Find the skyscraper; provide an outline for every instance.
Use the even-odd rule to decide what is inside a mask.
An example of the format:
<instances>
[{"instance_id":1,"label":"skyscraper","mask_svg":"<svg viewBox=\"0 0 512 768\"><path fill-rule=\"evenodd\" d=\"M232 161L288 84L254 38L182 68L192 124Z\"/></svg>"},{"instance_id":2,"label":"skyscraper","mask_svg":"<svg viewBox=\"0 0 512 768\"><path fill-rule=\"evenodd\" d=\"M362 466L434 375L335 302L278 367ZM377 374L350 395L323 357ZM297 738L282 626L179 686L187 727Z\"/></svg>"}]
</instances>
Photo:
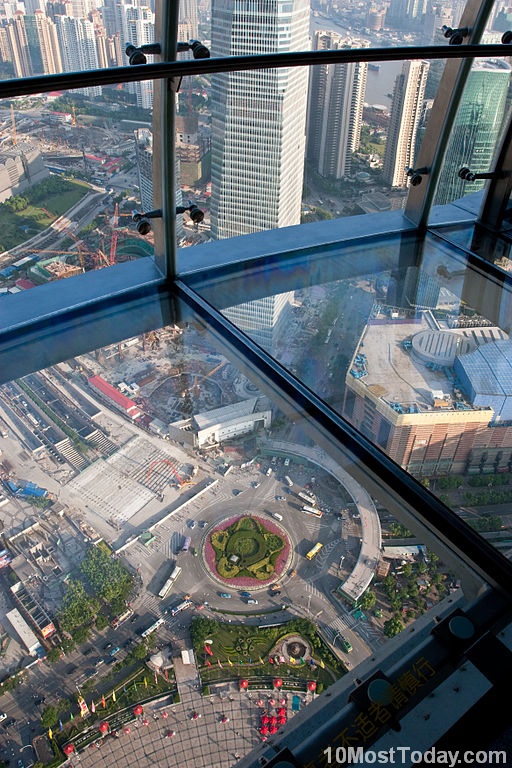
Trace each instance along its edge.
<instances>
[{"instance_id":1,"label":"skyscraper","mask_svg":"<svg viewBox=\"0 0 512 768\"><path fill-rule=\"evenodd\" d=\"M451 133L434 200L435 204L445 204L483 188L485 181L481 180L467 182L458 177L458 171L463 167L467 167L473 172L487 172L492 170L492 164L497 142L499 138L512 69L506 61L495 59L476 60L470 73Z\"/></svg>"},{"instance_id":2,"label":"skyscraper","mask_svg":"<svg viewBox=\"0 0 512 768\"><path fill-rule=\"evenodd\" d=\"M134 5L119 5L118 9L121 14L122 47L129 43L137 47L154 42L154 14L149 7ZM137 96L137 106L144 109L151 109L153 101L153 80L147 80L128 84L128 90ZM153 56L149 56L147 61L151 62L154 60Z\"/></svg>"},{"instance_id":3,"label":"skyscraper","mask_svg":"<svg viewBox=\"0 0 512 768\"><path fill-rule=\"evenodd\" d=\"M212 78L212 177L211 222L213 236L217 239L300 223L304 155L307 88L307 71L284 69L239 72L216 75ZM309 46L309 0L269 0L263 4L243 0L212 0L212 56L220 57L236 55L307 50Z\"/></svg>"},{"instance_id":4,"label":"skyscraper","mask_svg":"<svg viewBox=\"0 0 512 768\"><path fill-rule=\"evenodd\" d=\"M401 73L396 78L393 94L390 124L383 165L383 177L390 186L404 188L408 186L408 178L406 174L406 167L413 167L414 161L416 137L421 114L429 63L419 60L404 62Z\"/></svg>"},{"instance_id":5,"label":"skyscraper","mask_svg":"<svg viewBox=\"0 0 512 768\"><path fill-rule=\"evenodd\" d=\"M41 12L37 10L34 14L41 52L42 66L42 70L44 74L54 74L62 71L62 64L55 23Z\"/></svg>"},{"instance_id":6,"label":"skyscraper","mask_svg":"<svg viewBox=\"0 0 512 768\"><path fill-rule=\"evenodd\" d=\"M359 145L367 75L367 62L355 62L347 65L327 64L310 68L307 143L307 157L321 176L339 179L350 174L352 153L356 151ZM368 42L360 40L350 40L330 31L316 31L314 38L314 50L323 50L356 47L366 47Z\"/></svg>"},{"instance_id":7,"label":"skyscraper","mask_svg":"<svg viewBox=\"0 0 512 768\"><path fill-rule=\"evenodd\" d=\"M63 67L64 71L91 70L99 68L93 25L90 21L66 16L56 16L56 22ZM101 95L101 86L96 85L81 89L80 93L92 97Z\"/></svg>"},{"instance_id":8,"label":"skyscraper","mask_svg":"<svg viewBox=\"0 0 512 768\"><path fill-rule=\"evenodd\" d=\"M218 239L300 223L304 156L308 73L301 70L278 69L215 75L212 79L212 177L211 222L212 235ZM212 55L221 57L229 55L297 51L309 49L309 0L272 0L258 4L241 0L212 0ZM292 294L286 293L238 305L225 310L226 316L266 349L272 351L286 316Z\"/></svg>"}]
</instances>

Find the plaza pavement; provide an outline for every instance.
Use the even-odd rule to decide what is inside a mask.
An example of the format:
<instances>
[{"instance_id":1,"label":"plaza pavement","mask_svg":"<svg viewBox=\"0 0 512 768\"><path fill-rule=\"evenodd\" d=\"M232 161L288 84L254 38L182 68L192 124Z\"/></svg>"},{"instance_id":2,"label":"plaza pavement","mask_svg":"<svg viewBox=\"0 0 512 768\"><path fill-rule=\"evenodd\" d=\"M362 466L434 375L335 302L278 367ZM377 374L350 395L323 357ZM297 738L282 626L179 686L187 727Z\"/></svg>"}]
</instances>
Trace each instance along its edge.
<instances>
[{"instance_id":1,"label":"plaza pavement","mask_svg":"<svg viewBox=\"0 0 512 768\"><path fill-rule=\"evenodd\" d=\"M259 734L260 716L263 709L256 704L260 697L267 704L274 695L276 702L285 697L288 717L292 717L292 693L283 692L275 698L275 692L239 691L235 684L227 684L210 696L201 696L196 679L180 684L181 703L164 707L161 701L157 708L145 707L144 715L132 726L129 735L120 730L119 736L108 735L99 741L101 746L88 748L78 755L73 755L68 764L68 768L162 768L226 768L236 765L238 758L244 756L260 743L262 738ZM174 737L166 739L166 735L170 730L175 731ZM190 718L195 711L201 716L194 720ZM221 723L223 716L229 718L229 722ZM166 719L162 715L163 711L168 713ZM145 718L149 725L142 724Z\"/></svg>"}]
</instances>

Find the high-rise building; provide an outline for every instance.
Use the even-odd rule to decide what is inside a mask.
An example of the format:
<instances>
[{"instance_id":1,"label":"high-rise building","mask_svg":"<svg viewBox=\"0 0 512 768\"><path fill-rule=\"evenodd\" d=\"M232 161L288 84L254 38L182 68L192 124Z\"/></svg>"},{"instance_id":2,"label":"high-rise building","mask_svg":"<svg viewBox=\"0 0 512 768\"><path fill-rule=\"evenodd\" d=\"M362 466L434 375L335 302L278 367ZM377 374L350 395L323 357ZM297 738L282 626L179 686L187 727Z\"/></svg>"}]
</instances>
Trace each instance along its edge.
<instances>
[{"instance_id":1,"label":"high-rise building","mask_svg":"<svg viewBox=\"0 0 512 768\"><path fill-rule=\"evenodd\" d=\"M180 40L185 41L198 38L198 13L197 0L181 0L180 4L179 19L179 25L178 36ZM188 52L188 57L192 56L191 52Z\"/></svg>"},{"instance_id":2,"label":"high-rise building","mask_svg":"<svg viewBox=\"0 0 512 768\"><path fill-rule=\"evenodd\" d=\"M44 74L52 74L62 72L62 64L56 28L55 23L48 18L40 11L35 11L35 20L41 53L42 65L42 70Z\"/></svg>"},{"instance_id":3,"label":"high-rise building","mask_svg":"<svg viewBox=\"0 0 512 768\"><path fill-rule=\"evenodd\" d=\"M7 38L10 51L10 55L16 77L27 77L32 75L33 71L25 23L25 16L22 11L17 11L6 27Z\"/></svg>"},{"instance_id":4,"label":"high-rise building","mask_svg":"<svg viewBox=\"0 0 512 768\"><path fill-rule=\"evenodd\" d=\"M211 227L213 237L218 239L300 223L305 143L305 130L307 99L307 71L279 69L253 72L240 72L217 75L212 79L212 172ZM305 50L309 48L309 0L273 0L264 4L249 4L243 0L214 0L212 6L212 55L218 57L233 55ZM273 350L281 325L285 321L292 293L285 293L231 307L225 311L226 315L252 338L267 349Z\"/></svg>"},{"instance_id":5,"label":"high-rise building","mask_svg":"<svg viewBox=\"0 0 512 768\"><path fill-rule=\"evenodd\" d=\"M339 179L350 174L352 154L358 149L360 137L368 66L366 62L356 62L346 65L327 64L310 68L307 140L307 157L321 176ZM367 41L347 39L331 31L316 31L314 38L314 50L322 50L368 46Z\"/></svg>"},{"instance_id":6,"label":"high-rise building","mask_svg":"<svg viewBox=\"0 0 512 768\"><path fill-rule=\"evenodd\" d=\"M429 62L418 60L404 62L401 73L396 78L393 95L389 130L383 165L383 177L390 186L404 188L408 186L409 181L406 171L406 167L413 167L415 152L416 136L421 115L427 76L429 69Z\"/></svg>"},{"instance_id":7,"label":"high-rise building","mask_svg":"<svg viewBox=\"0 0 512 768\"><path fill-rule=\"evenodd\" d=\"M123 49L128 42L137 47L154 42L154 14L149 7L132 5L117 6L121 14L121 23L122 36L121 41ZM153 101L153 80L147 80L128 84L129 92L135 94L137 99L137 106L144 109L151 109ZM148 62L153 61L153 56L148 56Z\"/></svg>"},{"instance_id":8,"label":"high-rise building","mask_svg":"<svg viewBox=\"0 0 512 768\"><path fill-rule=\"evenodd\" d=\"M64 71L90 70L99 68L93 23L85 19L62 16L56 16L57 32ZM102 91L101 86L95 85L81 89L80 93L90 97L100 96Z\"/></svg>"},{"instance_id":9,"label":"high-rise building","mask_svg":"<svg viewBox=\"0 0 512 768\"><path fill-rule=\"evenodd\" d=\"M308 72L283 68L222 74L212 77L212 184L211 213L212 235L217 239L296 224L300 222L303 173ZM271 0L265 3L248 3L243 0L214 0L212 4L212 56L221 57L243 54L257 54L305 50L309 48L309 0Z\"/></svg>"},{"instance_id":10,"label":"high-rise building","mask_svg":"<svg viewBox=\"0 0 512 768\"><path fill-rule=\"evenodd\" d=\"M481 180L470 182L465 181L458 176L458 171L463 167L467 167L473 172L486 172L490 171L498 139L500 135L504 111L512 69L505 60L491 59L493 60L477 60L472 67L451 133L434 200L438 204L448 203L484 187L485 181Z\"/></svg>"}]
</instances>

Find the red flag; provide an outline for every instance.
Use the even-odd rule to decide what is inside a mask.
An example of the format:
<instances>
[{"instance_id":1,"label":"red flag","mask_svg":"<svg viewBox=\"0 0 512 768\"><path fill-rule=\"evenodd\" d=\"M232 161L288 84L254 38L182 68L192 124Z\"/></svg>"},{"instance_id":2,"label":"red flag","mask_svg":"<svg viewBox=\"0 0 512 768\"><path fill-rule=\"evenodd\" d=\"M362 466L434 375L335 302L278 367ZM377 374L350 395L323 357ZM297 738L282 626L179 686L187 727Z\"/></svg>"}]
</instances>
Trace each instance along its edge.
<instances>
[{"instance_id":1,"label":"red flag","mask_svg":"<svg viewBox=\"0 0 512 768\"><path fill-rule=\"evenodd\" d=\"M206 664L209 668L210 667L212 666L209 660L206 660Z\"/></svg>"},{"instance_id":2,"label":"red flag","mask_svg":"<svg viewBox=\"0 0 512 768\"><path fill-rule=\"evenodd\" d=\"M272 665L274 663L274 659L271 657L269 657L269 661Z\"/></svg>"},{"instance_id":3,"label":"red flag","mask_svg":"<svg viewBox=\"0 0 512 768\"><path fill-rule=\"evenodd\" d=\"M102 695L102 705L105 709L106 707L106 703L104 695Z\"/></svg>"},{"instance_id":4,"label":"red flag","mask_svg":"<svg viewBox=\"0 0 512 768\"><path fill-rule=\"evenodd\" d=\"M210 645L205 644L204 647L204 652L211 656L213 655L213 651L212 650L209 646Z\"/></svg>"},{"instance_id":5,"label":"red flag","mask_svg":"<svg viewBox=\"0 0 512 768\"><path fill-rule=\"evenodd\" d=\"M90 708L92 713L95 713L96 711L96 707L94 701L91 702L91 706Z\"/></svg>"}]
</instances>

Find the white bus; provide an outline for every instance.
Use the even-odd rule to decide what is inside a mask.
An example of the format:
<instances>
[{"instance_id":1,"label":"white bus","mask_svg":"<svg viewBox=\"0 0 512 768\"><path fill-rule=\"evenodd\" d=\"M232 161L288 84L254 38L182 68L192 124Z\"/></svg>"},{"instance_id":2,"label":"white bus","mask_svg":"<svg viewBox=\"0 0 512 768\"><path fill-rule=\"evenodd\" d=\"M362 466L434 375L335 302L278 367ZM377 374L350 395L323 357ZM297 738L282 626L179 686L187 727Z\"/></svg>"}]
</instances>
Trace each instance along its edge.
<instances>
[{"instance_id":1,"label":"white bus","mask_svg":"<svg viewBox=\"0 0 512 768\"><path fill-rule=\"evenodd\" d=\"M317 505L316 504L316 500L312 497L303 492L298 492L298 496L306 502L306 505L313 506Z\"/></svg>"},{"instance_id":2,"label":"white bus","mask_svg":"<svg viewBox=\"0 0 512 768\"><path fill-rule=\"evenodd\" d=\"M163 617L162 617L158 619L145 630L141 633L141 637L145 638L151 634L163 624L165 620Z\"/></svg>"},{"instance_id":3,"label":"white bus","mask_svg":"<svg viewBox=\"0 0 512 768\"><path fill-rule=\"evenodd\" d=\"M288 486L291 487L293 486L293 482L289 476L285 476L285 481Z\"/></svg>"},{"instance_id":4,"label":"white bus","mask_svg":"<svg viewBox=\"0 0 512 768\"><path fill-rule=\"evenodd\" d=\"M165 598L168 593L178 578L182 571L182 567L176 566L173 570L169 577L164 584L157 596L162 599Z\"/></svg>"},{"instance_id":5,"label":"white bus","mask_svg":"<svg viewBox=\"0 0 512 768\"><path fill-rule=\"evenodd\" d=\"M319 510L309 506L302 506L302 511L307 514L310 515L314 516L318 518L321 518L323 513Z\"/></svg>"},{"instance_id":6,"label":"white bus","mask_svg":"<svg viewBox=\"0 0 512 768\"><path fill-rule=\"evenodd\" d=\"M192 603L190 599L186 599L180 603L170 611L171 616L174 616L180 612L187 609L188 608L192 605Z\"/></svg>"}]
</instances>

